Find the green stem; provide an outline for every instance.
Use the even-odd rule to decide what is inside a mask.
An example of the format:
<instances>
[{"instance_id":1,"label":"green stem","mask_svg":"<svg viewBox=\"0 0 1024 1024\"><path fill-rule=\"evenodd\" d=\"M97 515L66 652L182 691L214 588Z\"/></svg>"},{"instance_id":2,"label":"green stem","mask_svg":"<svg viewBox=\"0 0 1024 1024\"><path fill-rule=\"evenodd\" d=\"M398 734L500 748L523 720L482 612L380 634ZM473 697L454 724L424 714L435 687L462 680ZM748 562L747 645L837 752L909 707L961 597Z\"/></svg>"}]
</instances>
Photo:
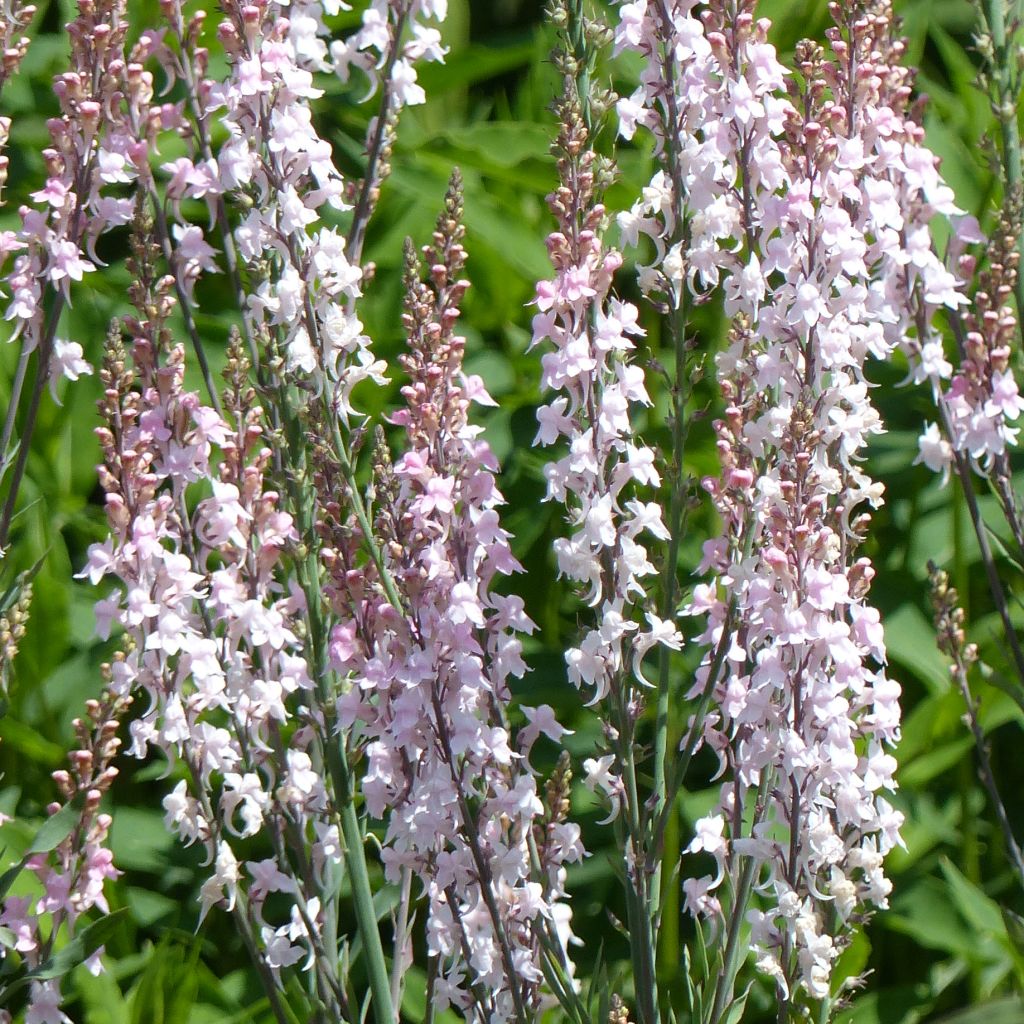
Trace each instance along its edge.
<instances>
[{"instance_id":1,"label":"green stem","mask_svg":"<svg viewBox=\"0 0 1024 1024\"><path fill-rule=\"evenodd\" d=\"M632 856L626 859L626 893L631 952L634 966L637 1007L640 1024L658 1024L660 1017L655 962L655 939L652 914L649 909L652 895L645 883L647 864L642 843L643 829L634 751L635 746L632 728L620 731L617 755L622 769L626 801L628 844L632 845ZM631 722L621 691L616 702L619 722Z\"/></svg>"},{"instance_id":2,"label":"green stem","mask_svg":"<svg viewBox=\"0 0 1024 1024\"><path fill-rule=\"evenodd\" d=\"M686 372L686 334L689 292L684 284L674 299L669 327L675 355L673 391L672 470L673 475L668 527L670 536L663 582L661 617L667 620L673 616L677 593L678 558L683 527L685 498L683 464L686 435L686 402L689 389L689 379ZM670 671L671 657L669 649L664 646L660 649L654 751L654 820L665 820L671 809L669 774L667 769L671 699ZM686 185L681 172L678 138L679 113L676 98L676 71L672 54L665 50L661 56L667 108L667 122L663 124L663 133L666 140L667 162L673 189L676 240L685 241L685 208ZM663 860L658 857L652 881L651 914L656 923L660 923L664 886L669 883L663 872ZM666 39L670 38L672 19L664 0L659 0L659 12Z\"/></svg>"},{"instance_id":3,"label":"green stem","mask_svg":"<svg viewBox=\"0 0 1024 1024\"><path fill-rule=\"evenodd\" d=\"M398 611L404 614L403 603L382 552L374 536L373 525L355 477L355 469L347 446L338 426L337 419L328 406L328 421L331 427L336 456L349 490L349 497L363 536L364 543L379 574L382 585L390 603Z\"/></svg>"},{"instance_id":4,"label":"green stem","mask_svg":"<svg viewBox=\"0 0 1024 1024\"><path fill-rule=\"evenodd\" d=\"M1005 0L986 0L986 16L991 34L994 54L993 69L999 106L997 112L1001 127L1004 156L1004 171L1007 183L1011 185L1021 182L1021 156L1019 130L1014 103L1011 65L1012 55L1011 41L1007 36Z\"/></svg>"},{"instance_id":5,"label":"green stem","mask_svg":"<svg viewBox=\"0 0 1024 1024\"><path fill-rule=\"evenodd\" d=\"M30 454L32 440L43 394L49 375L49 362L53 347L59 313L63 305L63 296L59 297L45 338L38 348L36 376L27 411L5 503L0 518L0 551L6 546L17 503L18 494Z\"/></svg>"},{"instance_id":6,"label":"green stem","mask_svg":"<svg viewBox=\"0 0 1024 1024\"><path fill-rule=\"evenodd\" d=\"M1002 148L1003 178L1005 189L1004 201L1021 187L1022 181L1022 160L1017 105L1020 89L1015 76L1016 53L1012 35L1008 35L1006 20L1006 0L985 0L983 13L990 32L993 52L991 68L995 90L995 113L1000 125ZM1024 275L1018 274L1015 284L1015 296L1019 314L1024 317Z\"/></svg>"},{"instance_id":7,"label":"green stem","mask_svg":"<svg viewBox=\"0 0 1024 1024\"><path fill-rule=\"evenodd\" d=\"M672 487L669 516L669 541L665 566L660 614L663 619L673 619L678 590L678 558L683 528L685 495L683 469L685 438L686 373L685 342L686 310L684 300L675 311L671 327L675 352L675 380L673 388L673 428ZM654 816L656 820L668 811L668 772L671 690L670 672L671 656L669 648L663 645L659 653L659 664L654 754ZM659 917L663 901L663 864L659 858L652 881L651 916L656 922Z\"/></svg>"},{"instance_id":8,"label":"green stem","mask_svg":"<svg viewBox=\"0 0 1024 1024\"><path fill-rule=\"evenodd\" d=\"M376 204L376 196L381 184L381 163L383 158L389 120L392 110L393 88L392 73L402 50L401 41L411 6L404 2L398 12L387 58L381 73L383 85L381 100L373 132L367 147L367 169L355 207L347 239L345 256L352 265L360 263L368 224Z\"/></svg>"},{"instance_id":9,"label":"green stem","mask_svg":"<svg viewBox=\"0 0 1024 1024\"><path fill-rule=\"evenodd\" d=\"M345 849L345 862L352 892L358 930L366 957L371 999L376 1024L396 1024L397 1019L391 994L391 983L374 907L362 831L355 808L351 773L342 739L335 739L329 720L324 735L324 752L336 799ZM321 590L319 564L312 546L298 562L300 584L307 596L311 661L320 705L327 711L333 707L327 687L326 645L321 641L326 632L317 598ZM312 497L298 492L297 475L287 474L292 501L298 512L304 537L315 540ZM279 406L285 414L286 426L291 429L290 445L293 451L301 451L301 433L298 414L283 392L279 394ZM346 447L334 420L335 445L345 457L346 475L355 502L362 514L361 524L368 518L355 484ZM334 912L328 915L329 931L334 933L334 952L337 953L334 897L326 892L326 905Z\"/></svg>"},{"instance_id":10,"label":"green stem","mask_svg":"<svg viewBox=\"0 0 1024 1024\"><path fill-rule=\"evenodd\" d=\"M744 912L752 889L755 861L750 857L745 860L737 887L720 980L717 985L708 1024L720 1024L724 1013L728 1010L727 1000L731 1002L731 996L733 991L741 957L746 950L741 950L739 939L742 929Z\"/></svg>"},{"instance_id":11,"label":"green stem","mask_svg":"<svg viewBox=\"0 0 1024 1024\"><path fill-rule=\"evenodd\" d=\"M157 239L172 276L180 310L185 328L191 342L213 408L223 417L223 408L202 339L193 315L191 299L183 281L181 263L177 256L161 201L153 178L148 176L145 185L153 212Z\"/></svg>"},{"instance_id":12,"label":"green stem","mask_svg":"<svg viewBox=\"0 0 1024 1024\"><path fill-rule=\"evenodd\" d=\"M346 864L353 896L357 924L365 951L374 1018L377 1024L396 1024L397 1019L393 1006L389 973L379 933L364 848L364 839L352 796L351 779L344 751L340 744L327 744L328 763L341 804L340 815L345 848Z\"/></svg>"},{"instance_id":13,"label":"green stem","mask_svg":"<svg viewBox=\"0 0 1024 1024\"><path fill-rule=\"evenodd\" d=\"M8 407L0 440L0 482L6 473L8 449L13 434L17 413L31 355L31 349L28 345L22 343L15 374L11 387Z\"/></svg>"},{"instance_id":14,"label":"green stem","mask_svg":"<svg viewBox=\"0 0 1024 1024\"><path fill-rule=\"evenodd\" d=\"M732 910L730 917L721 973L715 988L715 994L707 1024L720 1024L731 1005L736 978L747 948L739 943L755 878L756 861L753 855L745 858L737 883ZM764 802L774 783L765 772L759 787L751 821L751 834L764 815Z\"/></svg>"}]
</instances>

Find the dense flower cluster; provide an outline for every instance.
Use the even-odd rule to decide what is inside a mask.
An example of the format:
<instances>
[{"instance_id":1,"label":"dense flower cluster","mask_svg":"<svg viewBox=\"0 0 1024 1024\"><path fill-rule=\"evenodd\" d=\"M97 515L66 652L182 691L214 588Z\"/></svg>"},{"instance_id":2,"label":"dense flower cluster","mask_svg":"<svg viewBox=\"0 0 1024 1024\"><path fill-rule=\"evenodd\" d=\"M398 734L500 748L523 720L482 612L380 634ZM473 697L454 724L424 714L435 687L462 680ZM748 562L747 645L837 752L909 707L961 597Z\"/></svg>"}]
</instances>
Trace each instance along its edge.
<instances>
[{"instance_id":1,"label":"dense flower cluster","mask_svg":"<svg viewBox=\"0 0 1024 1024\"><path fill-rule=\"evenodd\" d=\"M387 876L397 883L408 870L421 879L429 901L427 948L440 962L433 992L437 1007L479 1008L489 1021L523 1020L537 1008L543 976L539 964L541 934L552 930L561 944L568 938L568 907L555 904L564 895L565 863L582 857L578 826L564 822L565 808L544 807L526 758L541 732L557 742L564 733L547 707L524 709L530 722L514 744L507 716L510 680L525 673L520 635L534 630L520 599L497 592L501 577L520 571L497 513L503 499L496 485L497 461L467 416L471 403L494 405L480 379L461 370L465 340L454 332L467 282L460 277L465 258L459 185L454 182L431 246L425 249L430 285L421 283L416 252L407 252L406 311L409 351L400 359L410 381L402 390L406 405L391 418L406 431L406 451L393 464L380 446L376 458L374 541L384 550L377 571L355 572L353 542L340 529L327 556L336 578L332 594L341 619L331 635L331 664L350 679L350 691L338 701L342 728L362 727L367 768L361 785L371 816L387 820L384 857ZM400 600L391 604L380 573L389 580ZM326 466L322 486L330 492L330 468Z\"/></svg>"},{"instance_id":2,"label":"dense flower cluster","mask_svg":"<svg viewBox=\"0 0 1024 1024\"><path fill-rule=\"evenodd\" d=\"M234 911L255 955L273 973L300 962L308 970L316 961L325 1000L331 996L330 961L318 956L323 918L314 879L340 860L340 843L319 763L323 731L315 715L296 720L296 697L313 687L299 635L306 632L304 594L281 585L277 572L284 549L296 538L293 522L263 478L272 454L261 441L260 412L246 378L246 365L237 344L229 362L225 420L183 387L183 351L171 344L165 322L173 307L169 281L152 276L153 248L136 241L133 298L143 318L126 323L132 338L131 365L114 328L103 367L103 481L111 539L90 549L86 573L95 582L112 574L122 586L96 608L104 635L117 622L129 644L127 656L115 666L113 685L116 694L144 693L143 712L131 722L132 753L142 758L153 745L187 774L165 800L166 822L187 844L202 843L213 869L202 890L203 913L219 903ZM280 859L239 864L232 843L266 830ZM278 891L292 897L290 919L281 925L266 921L263 910L267 896ZM191 485L205 481L212 492L190 508ZM287 875L280 870L290 856L307 868Z\"/></svg>"},{"instance_id":3,"label":"dense flower cluster","mask_svg":"<svg viewBox=\"0 0 1024 1024\"><path fill-rule=\"evenodd\" d=\"M812 43L798 49L799 86L779 63L751 3L712 3L699 19L693 3L640 2L623 5L616 45L639 50L649 58L644 85L618 108L624 135L641 123L653 128L669 170L659 173L636 208L619 220L628 238L651 236L659 256L640 281L702 293L721 284L736 327L717 367L727 409L717 428L723 475L705 482L723 522L723 536L706 544L704 566L717 581L697 587L688 613L708 617L702 640L710 648L690 697L710 694L715 709L700 726L730 774L718 813L700 821L689 851L713 854L718 873L685 882L688 905L695 911L719 913L715 891L728 873L735 893L754 884L773 896L766 910L755 912L753 937L763 969L774 975L787 999L799 983L815 998L825 997L845 925L867 905L884 906L889 886L881 871L882 855L898 838L900 819L881 794L893 787L894 760L885 748L899 737L899 688L878 668L885 660L878 614L866 601L873 570L855 551L868 522L859 507L880 502L880 490L857 465L866 440L882 426L868 399L865 359L887 356L914 323L903 282L919 282L933 305L959 306L956 282L915 229L934 213L957 213L906 107L909 92L884 2L836 9L830 59ZM685 219L683 239L665 244Z\"/></svg>"},{"instance_id":4,"label":"dense flower cluster","mask_svg":"<svg viewBox=\"0 0 1024 1024\"><path fill-rule=\"evenodd\" d=\"M645 578L656 572L646 549L649 535L664 541L668 535L658 503L644 500L634 493L661 485L654 451L634 433L630 413L650 402L642 369L627 357L642 333L636 307L609 296L614 275L623 262L620 253L603 245L601 232L607 211L598 200L600 185L595 153L587 145L588 135L577 97L569 90L559 105L561 128L557 145L561 185L548 201L561 229L548 237L548 250L557 276L537 285L532 344L550 343L553 349L542 356L541 385L556 392L556 397L538 409L537 445L565 444L569 451L546 465L547 498L567 504L571 534L554 542L559 574L584 586L586 603L596 612L579 645L566 651L569 679L595 703L611 700L633 717L640 705L631 695L633 679L646 684L640 668L645 654L658 644L678 649L682 639L675 627L648 610L644 626L637 620L647 597ZM586 762L589 785L602 791L617 815L624 792L615 753Z\"/></svg>"},{"instance_id":5,"label":"dense flower cluster","mask_svg":"<svg viewBox=\"0 0 1024 1024\"><path fill-rule=\"evenodd\" d=\"M947 475L954 450L985 472L1004 467L1008 449L1014 445L1020 428L1011 426L1024 410L1024 405L1010 363L1011 343L1017 330L1017 318L1011 304L1017 275L1019 227L1012 216L1003 218L989 244L986 269L980 274L971 310L963 316L956 369L944 358L941 335L936 331L921 332L926 337L921 353L934 353L931 361L923 354L917 363L917 379L928 377L939 404L943 430L935 423L928 425L920 440L918 461ZM951 258L963 249L963 243L982 241L975 224L962 225L958 245L952 247ZM957 261L958 269L965 280L971 280L975 267L974 256L962 254ZM916 297L923 325L927 325L928 297L918 291Z\"/></svg>"},{"instance_id":6,"label":"dense flower cluster","mask_svg":"<svg viewBox=\"0 0 1024 1024\"><path fill-rule=\"evenodd\" d=\"M416 59L444 60L438 31L417 19L421 16L445 17L444 3L375 2L363 13L363 28L345 42L333 42L328 61L324 27L314 4L235 7L219 33L232 62L232 75L224 85L211 88L208 111L223 107L222 121L231 135L217 157L220 187L240 199L249 211L235 231L234 244L253 281L246 303L247 326L253 338L271 339L285 355L289 370L325 374L333 383L332 396L336 412L345 420L351 413L350 390L364 378L383 383L383 364L373 359L352 305L360 293L362 231L376 201L398 113L405 104L424 102L423 90L414 83ZM382 110L371 124L368 146L372 158L363 183L346 185L334 165L331 146L316 133L309 103L323 92L314 86L313 72L332 67L345 78L353 62L374 76L384 66ZM324 207L351 212L355 223L347 236L321 222ZM404 31L411 24L414 39L407 42Z\"/></svg>"},{"instance_id":7,"label":"dense flower cluster","mask_svg":"<svg viewBox=\"0 0 1024 1024\"><path fill-rule=\"evenodd\" d=\"M548 250L556 270L556 279L538 284L532 343L551 342L555 349L542 356L542 385L560 394L538 410L537 444L550 445L564 439L570 450L545 468L549 499L570 503L572 535L555 543L559 574L585 585L587 603L596 609L596 624L566 656L571 680L597 701L606 698L612 685L620 685L623 670L630 671L629 650L638 661L655 643L679 644L677 630L648 613L649 629L641 630L631 616L647 592L643 579L655 572L644 545L644 533L663 540L667 537L659 504L629 497L633 484L655 488L661 483L654 453L633 434L630 410L650 403L642 369L625 358L642 332L636 307L609 297L614 273L623 264L621 254L602 245L600 230L607 212L596 199L594 153L585 147L587 131L579 114L567 103L562 110L562 187L548 199L561 229L548 237Z\"/></svg>"},{"instance_id":8,"label":"dense flower cluster","mask_svg":"<svg viewBox=\"0 0 1024 1024\"><path fill-rule=\"evenodd\" d=\"M415 63L422 59L441 61L447 51L437 28L427 24L422 19L436 19L442 22L447 16L448 0L373 0L363 12L361 28L346 40L332 43L330 49L335 71L343 81L347 81L353 69L358 69L368 77L374 90L383 86L389 95L384 117L393 116L402 106L419 104L425 101L424 89L418 84ZM411 39L403 39L407 28L411 30Z\"/></svg>"},{"instance_id":9,"label":"dense flower cluster","mask_svg":"<svg viewBox=\"0 0 1024 1024\"><path fill-rule=\"evenodd\" d=\"M52 371L74 380L81 373L91 372L78 341L62 341L55 336L60 308L71 299L71 283L80 281L100 263L93 248L100 233L130 221L133 202L120 194L119 186L135 180L127 109L146 97L152 81L137 63L125 61L124 44L127 31L124 0L100 0L80 4L79 16L67 26L72 51L69 71L54 77L54 92L60 103L62 115L47 122L51 145L43 151L47 173L45 184L31 195L37 205L21 207L19 230L3 233L0 256L17 253L6 280L10 299L4 318L15 323L11 338L21 338L23 357L40 347L44 361L52 362ZM43 298L51 290L58 298L56 309L46 310ZM3 134L6 140L10 125L4 121Z\"/></svg>"},{"instance_id":10,"label":"dense flower cluster","mask_svg":"<svg viewBox=\"0 0 1024 1024\"><path fill-rule=\"evenodd\" d=\"M222 122L231 135L218 154L221 186L234 195L248 212L234 232L234 244L252 279L245 312L249 334L265 343L272 338L290 370L311 373L320 369L338 378L340 360L354 357L338 400L345 411L350 387L368 375L381 382L380 365L373 366L359 322L346 309L345 302L358 296L361 271L350 263L345 236L320 223L323 207L346 210L345 185L333 162L331 148L315 131L309 102L323 93L314 84L313 71L326 67L324 54L308 45L309 33L296 31L302 20L287 16L278 4L269 4L260 9L238 7L221 26L220 36L232 61L231 77L211 91L211 108L223 107Z\"/></svg>"}]
</instances>

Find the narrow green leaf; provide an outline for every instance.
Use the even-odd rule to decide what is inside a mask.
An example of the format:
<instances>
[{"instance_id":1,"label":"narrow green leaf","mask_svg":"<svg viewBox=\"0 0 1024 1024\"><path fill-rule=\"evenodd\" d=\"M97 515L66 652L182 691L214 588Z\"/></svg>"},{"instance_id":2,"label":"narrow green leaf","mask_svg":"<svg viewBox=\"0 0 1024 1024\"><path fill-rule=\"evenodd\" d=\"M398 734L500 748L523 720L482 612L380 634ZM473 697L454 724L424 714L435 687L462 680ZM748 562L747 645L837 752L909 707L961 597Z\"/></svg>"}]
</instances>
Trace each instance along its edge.
<instances>
[{"instance_id":1,"label":"narrow green leaf","mask_svg":"<svg viewBox=\"0 0 1024 1024\"><path fill-rule=\"evenodd\" d=\"M46 821L41 827L26 852L26 856L52 851L69 836L81 820L82 811L84 804L84 795L79 794Z\"/></svg>"},{"instance_id":2,"label":"narrow green leaf","mask_svg":"<svg viewBox=\"0 0 1024 1024\"><path fill-rule=\"evenodd\" d=\"M6 870L0 877L0 899L4 898L13 883L23 869L24 863L20 861Z\"/></svg>"},{"instance_id":3,"label":"narrow green leaf","mask_svg":"<svg viewBox=\"0 0 1024 1024\"><path fill-rule=\"evenodd\" d=\"M1024 1002L1017 995L956 1012L938 1019L934 1024L1019 1024L1024 1017Z\"/></svg>"},{"instance_id":4,"label":"narrow green leaf","mask_svg":"<svg viewBox=\"0 0 1024 1024\"><path fill-rule=\"evenodd\" d=\"M30 980L46 980L62 977L81 964L100 948L120 928L122 919L127 912L127 908L122 908L105 915L81 931L47 961L28 975Z\"/></svg>"}]
</instances>

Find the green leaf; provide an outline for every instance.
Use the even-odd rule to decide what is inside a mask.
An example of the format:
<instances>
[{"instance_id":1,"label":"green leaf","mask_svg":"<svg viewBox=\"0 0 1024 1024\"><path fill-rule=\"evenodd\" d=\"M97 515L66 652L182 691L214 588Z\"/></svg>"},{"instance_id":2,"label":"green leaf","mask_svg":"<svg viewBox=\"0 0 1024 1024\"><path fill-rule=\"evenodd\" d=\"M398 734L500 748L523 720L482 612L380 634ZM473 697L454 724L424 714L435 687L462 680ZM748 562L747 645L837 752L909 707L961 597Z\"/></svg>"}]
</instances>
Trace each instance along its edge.
<instances>
[{"instance_id":1,"label":"green leaf","mask_svg":"<svg viewBox=\"0 0 1024 1024\"><path fill-rule=\"evenodd\" d=\"M502 44L473 45L448 59L444 65L426 65L418 70L418 79L425 89L429 97L436 97L444 92L464 87L526 65L534 57L537 47L533 38L523 41L511 40Z\"/></svg>"},{"instance_id":2,"label":"green leaf","mask_svg":"<svg viewBox=\"0 0 1024 1024\"><path fill-rule=\"evenodd\" d=\"M550 162L551 133L547 125L533 125L516 122L471 123L448 131L444 136L451 145L482 158L488 163L504 167L515 167L530 159Z\"/></svg>"},{"instance_id":3,"label":"green leaf","mask_svg":"<svg viewBox=\"0 0 1024 1024\"><path fill-rule=\"evenodd\" d=\"M0 877L0 899L3 899L24 867L23 861L18 863L7 869Z\"/></svg>"},{"instance_id":4,"label":"green leaf","mask_svg":"<svg viewBox=\"0 0 1024 1024\"><path fill-rule=\"evenodd\" d=\"M69 836L80 822L84 805L84 794L79 794L47 820L38 831L34 839L25 852L26 857L52 851Z\"/></svg>"},{"instance_id":5,"label":"green leaf","mask_svg":"<svg viewBox=\"0 0 1024 1024\"><path fill-rule=\"evenodd\" d=\"M0 739L6 747L22 755L29 761L52 769L62 764L68 752L60 744L52 742L31 726L9 715L0 720Z\"/></svg>"},{"instance_id":6,"label":"green leaf","mask_svg":"<svg viewBox=\"0 0 1024 1024\"><path fill-rule=\"evenodd\" d=\"M1024 954L1024 918L1023 918L1007 907L1002 907L1001 911L1008 936L1019 954Z\"/></svg>"},{"instance_id":7,"label":"green leaf","mask_svg":"<svg viewBox=\"0 0 1024 1024\"><path fill-rule=\"evenodd\" d=\"M984 893L979 887L965 877L948 858L943 858L940 863L941 869L946 878L953 901L965 920L969 922L976 931L1006 938L1006 928L1001 910L998 904Z\"/></svg>"},{"instance_id":8,"label":"green leaf","mask_svg":"<svg viewBox=\"0 0 1024 1024\"><path fill-rule=\"evenodd\" d=\"M191 936L184 944L177 936L166 937L154 950L132 994L131 1005L131 1024L186 1024L198 993L199 979L196 969L202 940Z\"/></svg>"},{"instance_id":9,"label":"green leaf","mask_svg":"<svg viewBox=\"0 0 1024 1024\"><path fill-rule=\"evenodd\" d=\"M747 1001L754 983L751 981L741 995L733 999L724 1018L724 1024L738 1024L742 1021L746 1006Z\"/></svg>"},{"instance_id":10,"label":"green leaf","mask_svg":"<svg viewBox=\"0 0 1024 1024\"><path fill-rule=\"evenodd\" d=\"M1024 1017L1024 1003L1019 996L1012 996L967 1009L936 1019L933 1024L1019 1024Z\"/></svg>"},{"instance_id":11,"label":"green leaf","mask_svg":"<svg viewBox=\"0 0 1024 1024\"><path fill-rule=\"evenodd\" d=\"M938 650L933 626L916 606L908 603L902 605L884 619L885 642L889 656L915 675L932 693L944 693L950 688L949 671L946 661Z\"/></svg>"},{"instance_id":12,"label":"green leaf","mask_svg":"<svg viewBox=\"0 0 1024 1024\"><path fill-rule=\"evenodd\" d=\"M126 908L121 908L100 918L81 931L46 962L28 974L29 980L45 980L63 977L76 967L81 965L115 933L121 925L121 920L127 912Z\"/></svg>"},{"instance_id":13,"label":"green leaf","mask_svg":"<svg viewBox=\"0 0 1024 1024\"><path fill-rule=\"evenodd\" d=\"M174 846L173 836L169 834L163 822L163 816L159 811L140 807L119 807L114 817L110 838L110 845L116 863L123 869L160 874L167 870L169 854ZM166 766L160 762L155 763L166 774Z\"/></svg>"}]
</instances>

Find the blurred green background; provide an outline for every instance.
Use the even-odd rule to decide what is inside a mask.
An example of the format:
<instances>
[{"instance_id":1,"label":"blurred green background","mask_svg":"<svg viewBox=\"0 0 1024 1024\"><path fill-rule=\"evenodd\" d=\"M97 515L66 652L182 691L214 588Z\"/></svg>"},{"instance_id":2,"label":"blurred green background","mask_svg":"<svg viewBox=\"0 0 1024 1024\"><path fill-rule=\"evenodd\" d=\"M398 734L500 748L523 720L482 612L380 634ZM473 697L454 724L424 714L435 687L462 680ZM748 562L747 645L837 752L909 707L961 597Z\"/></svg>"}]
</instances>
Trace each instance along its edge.
<instances>
[{"instance_id":1,"label":"blurred green background","mask_svg":"<svg viewBox=\"0 0 1024 1024\"><path fill-rule=\"evenodd\" d=\"M894 888L890 911L878 915L845 958L848 973L871 972L846 1018L859 1024L912 1024L919 1021L1008 1024L1024 1021L1024 924L1024 898L1009 872L995 820L977 778L962 703L935 648L927 599L926 562L931 557L949 570L964 599L986 670L975 674L984 722L1012 821L1024 828L1024 765L1021 710L1001 687L1006 659L961 497L913 462L921 422L930 416L927 395L898 385L904 374L898 365L870 369L888 433L874 440L867 469L886 483L888 503L877 516L867 551L879 569L872 596L883 612L893 676L903 685L905 729L898 755L907 847L888 860ZM527 649L532 671L520 689L524 701L552 703L577 731L567 742L574 756L590 756L601 730L565 681L562 653L582 617L573 596L554 577L551 541L562 529L557 510L542 504L544 453L532 450L540 357L526 352L534 281L550 274L543 241L551 223L543 198L555 181L548 105L558 83L548 60L553 39L536 0L451 0L447 64L420 70L429 102L404 114L393 166L366 252L378 269L360 312L381 353L392 358L400 346L400 262L403 237L427 241L451 170L457 164L465 178L469 292L464 318L470 372L481 373L501 407L483 415L490 441L503 463L507 522L527 573L514 582L540 629ZM0 838L16 847L54 793L48 774L63 764L72 720L99 686L99 665L113 650L93 638L94 588L73 578L90 543L104 536L104 521L95 474L96 376L59 388L61 404L45 399L9 556L15 569L43 561L7 713L0 720L0 811L22 816ZM95 980L80 969L69 984L72 1017L90 1024L196 1024L269 1019L228 916L213 912L196 936L199 854L179 847L164 831L160 802L168 787L166 765L123 760L113 802L113 851L124 876L112 887L112 905L129 907L129 923L108 947L109 973ZM897 4L927 106L927 137L963 207L989 222L995 187L985 141L992 122L988 101L976 90L975 11L966 0L914 0ZM42 0L35 38L21 72L3 92L2 111L13 118L9 184L0 227L13 226L13 212L42 181L46 118L55 108L49 80L65 66L70 3ZM610 830L596 825L601 812L582 790L574 802L591 856L571 877L576 929L589 940L578 956L583 979L600 945L628 997L627 948L613 922L620 911ZM124 236L104 238L99 253L111 264L78 287L59 334L82 343L91 362L98 364L106 323L125 309ZM367 112L335 81L318 107L320 130L334 144L342 170L358 172ZM805 34L821 38L829 21L824 0L764 0L758 13L774 19L774 42L785 56ZM224 280L210 277L199 284L200 327L218 361L233 315ZM704 383L695 389L689 466L697 476L716 468L709 423L717 397ZM610 194L611 207L627 205L652 172L643 142L618 149L620 178ZM706 785L708 765L695 765L674 845L716 795ZM725 329L719 310L704 308L699 325L706 352L713 352ZM691 565L712 523L699 511L692 519L685 555ZM0 345L0 406L5 406L18 347ZM656 404L646 428L661 440L668 395L652 372ZM620 92L629 92L639 68L626 61L603 70ZM768 988L757 985L751 997L749 1020L772 1020ZM404 1011L411 1022L424 1016L418 975L412 973ZM159 23L152 0L128 0L137 28ZM641 357L672 365L653 323ZM669 939L659 965L667 979L680 974L681 952ZM379 411L391 396L371 388L358 396L369 411ZM692 670L695 652L680 659L676 672ZM614 149L613 131L604 132L601 147ZM994 500L983 492L982 506L995 513ZM632 293L630 275L622 273L622 291Z\"/></svg>"}]
</instances>

